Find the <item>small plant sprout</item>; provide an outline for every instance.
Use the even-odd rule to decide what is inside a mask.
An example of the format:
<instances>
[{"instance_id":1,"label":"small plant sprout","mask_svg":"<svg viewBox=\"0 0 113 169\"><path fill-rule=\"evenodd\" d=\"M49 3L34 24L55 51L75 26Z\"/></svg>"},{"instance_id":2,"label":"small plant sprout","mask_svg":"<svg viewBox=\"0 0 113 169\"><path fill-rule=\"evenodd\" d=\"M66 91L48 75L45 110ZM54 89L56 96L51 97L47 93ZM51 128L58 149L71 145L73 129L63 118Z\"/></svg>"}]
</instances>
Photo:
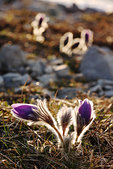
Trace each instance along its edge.
<instances>
[{"instance_id":1,"label":"small plant sprout","mask_svg":"<svg viewBox=\"0 0 113 169\"><path fill-rule=\"evenodd\" d=\"M39 43L43 43L45 39L43 35L43 34L46 30L48 27L48 23L47 23L49 20L48 16L47 18L46 15L44 13L40 13L36 15L35 19L31 24L31 25L33 28L33 33L35 37L36 41L41 42Z\"/></svg>"},{"instance_id":2,"label":"small plant sprout","mask_svg":"<svg viewBox=\"0 0 113 169\"><path fill-rule=\"evenodd\" d=\"M88 47L92 45L93 39L93 32L89 29L84 29L83 31L82 29L81 36L82 41L83 39L84 45L83 51L84 49L84 51L87 50Z\"/></svg>"},{"instance_id":3,"label":"small plant sprout","mask_svg":"<svg viewBox=\"0 0 113 169\"><path fill-rule=\"evenodd\" d=\"M55 119L52 115L47 106L46 99L42 100L38 99L37 101L37 105L29 104L24 104L20 103L14 104L12 106L11 114L12 112L13 116L24 121L27 121L29 125L33 125L31 124L38 125L43 125L47 127L50 131L54 133L57 139L58 143L58 147L64 152L69 152L72 145L76 143L76 141L80 145L82 138L84 134L89 128L96 116L93 109L93 102L87 99L83 100L84 101L79 100L79 106L74 108L74 109L71 107L67 107L66 105L62 105L64 106L60 108L57 114L56 121ZM74 131L70 131L70 126L74 125Z\"/></svg>"},{"instance_id":4,"label":"small plant sprout","mask_svg":"<svg viewBox=\"0 0 113 169\"><path fill-rule=\"evenodd\" d=\"M70 32L65 33L61 38L60 41L60 52L64 53L70 56L72 53L71 48L73 41L73 34Z\"/></svg>"},{"instance_id":5,"label":"small plant sprout","mask_svg":"<svg viewBox=\"0 0 113 169\"><path fill-rule=\"evenodd\" d=\"M75 107L74 112L73 122L74 128L76 132L74 134L73 143L76 143L77 142L81 144L81 141L84 134L89 128L96 116L94 111L93 108L93 102L87 99L82 100L84 101L79 100L79 106L77 107Z\"/></svg>"}]
</instances>

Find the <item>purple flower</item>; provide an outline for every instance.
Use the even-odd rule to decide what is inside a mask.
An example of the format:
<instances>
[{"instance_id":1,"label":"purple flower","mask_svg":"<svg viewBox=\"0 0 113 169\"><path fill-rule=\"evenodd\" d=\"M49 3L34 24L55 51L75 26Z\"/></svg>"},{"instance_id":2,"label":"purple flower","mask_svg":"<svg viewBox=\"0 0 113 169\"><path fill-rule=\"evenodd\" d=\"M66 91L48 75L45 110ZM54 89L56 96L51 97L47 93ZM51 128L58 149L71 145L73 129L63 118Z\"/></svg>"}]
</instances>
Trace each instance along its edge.
<instances>
[{"instance_id":1,"label":"purple flower","mask_svg":"<svg viewBox=\"0 0 113 169\"><path fill-rule=\"evenodd\" d=\"M85 120L86 124L87 123L90 121L92 110L92 102L87 99L83 100L85 101L80 101L79 104L78 115Z\"/></svg>"},{"instance_id":2,"label":"purple flower","mask_svg":"<svg viewBox=\"0 0 113 169\"><path fill-rule=\"evenodd\" d=\"M94 120L96 116L96 115L93 109L93 102L87 99L82 100L84 101L80 100L79 99L79 104L78 109L76 106L74 110L75 113L73 117L73 121L75 132L75 134L74 134L72 142L74 143L76 142L81 143L82 138L86 131L87 131Z\"/></svg>"},{"instance_id":3,"label":"purple flower","mask_svg":"<svg viewBox=\"0 0 113 169\"><path fill-rule=\"evenodd\" d=\"M35 110L37 110L37 106L30 104L16 103L18 104L15 104L11 105L13 109L11 111L13 115L24 120L26 120L37 121L39 117Z\"/></svg>"},{"instance_id":4,"label":"purple flower","mask_svg":"<svg viewBox=\"0 0 113 169\"><path fill-rule=\"evenodd\" d=\"M93 32L89 29L84 29L81 33L81 37L84 41L87 47L92 45L93 39Z\"/></svg>"},{"instance_id":5,"label":"purple flower","mask_svg":"<svg viewBox=\"0 0 113 169\"><path fill-rule=\"evenodd\" d=\"M77 118L76 116L77 120L77 136L81 135L83 131L87 130L88 129L90 125L93 121L95 117L95 114L93 108L93 102L87 99L82 100L84 101L79 100L79 106L77 112Z\"/></svg>"},{"instance_id":6,"label":"purple flower","mask_svg":"<svg viewBox=\"0 0 113 169\"><path fill-rule=\"evenodd\" d=\"M37 100L37 105L29 104L21 104L23 103L19 104L21 103L14 104L12 105L13 109L11 111L14 116L21 119L33 122L38 124L40 123L46 125L48 125L52 127L56 126L55 121L53 117L49 111L46 104L46 100L42 101L41 100Z\"/></svg>"}]
</instances>

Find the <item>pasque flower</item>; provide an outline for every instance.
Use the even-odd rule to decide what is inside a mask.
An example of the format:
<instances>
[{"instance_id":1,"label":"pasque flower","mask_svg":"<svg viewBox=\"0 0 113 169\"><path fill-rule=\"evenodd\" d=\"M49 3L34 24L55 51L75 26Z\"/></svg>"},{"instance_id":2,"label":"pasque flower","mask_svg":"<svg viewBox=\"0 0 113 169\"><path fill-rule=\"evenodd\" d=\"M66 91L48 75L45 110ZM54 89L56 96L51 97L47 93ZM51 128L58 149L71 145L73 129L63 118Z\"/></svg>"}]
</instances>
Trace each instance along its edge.
<instances>
[{"instance_id":1,"label":"pasque flower","mask_svg":"<svg viewBox=\"0 0 113 169\"><path fill-rule=\"evenodd\" d=\"M38 99L36 105L31 104L27 104L21 103L13 104L12 107L11 113L16 117L23 120L28 122L31 124L40 125L44 125L49 129L55 134L58 141L59 148L62 148L64 152L65 151L68 152L66 151L70 150L71 145L77 143L75 142L81 143L82 138L84 134L89 128L96 116L94 111L93 108L93 104L91 100L85 99L83 101L79 100L79 104L78 108L77 106L73 109L72 107L68 107L65 105L62 106L59 110L57 114L56 121L55 119L52 115L47 106L46 99L42 100L44 101ZM74 127L74 132L71 132L70 130L70 126L73 125Z\"/></svg>"},{"instance_id":2,"label":"pasque flower","mask_svg":"<svg viewBox=\"0 0 113 169\"><path fill-rule=\"evenodd\" d=\"M83 31L82 29L81 36L81 40L82 38L84 42L84 46L85 44L87 48L88 47L92 45L93 39L93 32L89 29L84 29Z\"/></svg>"},{"instance_id":3,"label":"pasque flower","mask_svg":"<svg viewBox=\"0 0 113 169\"><path fill-rule=\"evenodd\" d=\"M63 147L65 137L64 136L68 131L68 129L71 123L71 112L72 108L69 108L65 106L60 109L58 113L57 119L57 123L56 121L47 107L46 101L45 98L42 102L42 100L37 100L37 105L27 104L22 104L16 103L18 104L13 104L12 107L11 113L16 117L25 121L28 121L29 124L45 125L48 129L49 128L56 136L60 147L62 145ZM57 124L58 121L58 126Z\"/></svg>"},{"instance_id":4,"label":"pasque flower","mask_svg":"<svg viewBox=\"0 0 113 169\"><path fill-rule=\"evenodd\" d=\"M20 118L24 120L26 120L37 121L39 117L37 113L36 114L37 106L31 104L27 104L17 103L18 104L13 104L12 107L14 109L11 110L12 114L18 118Z\"/></svg>"},{"instance_id":5,"label":"pasque flower","mask_svg":"<svg viewBox=\"0 0 113 169\"><path fill-rule=\"evenodd\" d=\"M45 39L43 35L43 34L46 30L48 28L48 24L49 18L47 17L46 16L44 13L38 13L36 16L34 21L32 21L31 25L33 28L33 33L35 37L36 41L41 42L39 43L43 43Z\"/></svg>"},{"instance_id":6,"label":"pasque flower","mask_svg":"<svg viewBox=\"0 0 113 169\"><path fill-rule=\"evenodd\" d=\"M66 32L60 39L60 52L64 53L70 56L72 53L71 48L73 41L73 34L70 32Z\"/></svg>"},{"instance_id":7,"label":"pasque flower","mask_svg":"<svg viewBox=\"0 0 113 169\"><path fill-rule=\"evenodd\" d=\"M94 111L93 108L93 102L87 99L82 100L84 101L79 100L79 106L75 108L74 120L74 124L73 122L75 128L75 132L76 131L74 136L75 138L74 137L74 142L77 141L77 142L81 142L81 140L84 134L89 128L96 116Z\"/></svg>"}]
</instances>

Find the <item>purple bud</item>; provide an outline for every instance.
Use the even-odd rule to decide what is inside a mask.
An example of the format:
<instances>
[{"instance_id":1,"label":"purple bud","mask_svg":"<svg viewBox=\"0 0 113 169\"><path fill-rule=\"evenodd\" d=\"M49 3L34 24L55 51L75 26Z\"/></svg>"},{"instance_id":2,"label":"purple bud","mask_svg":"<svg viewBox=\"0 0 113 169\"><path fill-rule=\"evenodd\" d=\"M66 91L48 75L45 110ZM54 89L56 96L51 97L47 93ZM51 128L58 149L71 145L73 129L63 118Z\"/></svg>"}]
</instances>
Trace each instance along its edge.
<instances>
[{"instance_id":1,"label":"purple bud","mask_svg":"<svg viewBox=\"0 0 113 169\"><path fill-rule=\"evenodd\" d=\"M43 17L40 17L38 26L41 27L41 25L44 19Z\"/></svg>"},{"instance_id":2,"label":"purple bud","mask_svg":"<svg viewBox=\"0 0 113 169\"><path fill-rule=\"evenodd\" d=\"M84 41L87 47L92 45L93 39L93 32L89 29L84 29L81 33L81 37Z\"/></svg>"},{"instance_id":3,"label":"purple bud","mask_svg":"<svg viewBox=\"0 0 113 169\"><path fill-rule=\"evenodd\" d=\"M81 42L77 42L72 45L72 49L74 49L78 47L80 43Z\"/></svg>"},{"instance_id":4,"label":"purple bud","mask_svg":"<svg viewBox=\"0 0 113 169\"><path fill-rule=\"evenodd\" d=\"M91 116L92 110L92 106L89 100L87 99L86 99L81 103L83 104L80 104L78 111L78 112L80 116L80 117L84 119L86 123L89 123Z\"/></svg>"},{"instance_id":5,"label":"purple bud","mask_svg":"<svg viewBox=\"0 0 113 169\"><path fill-rule=\"evenodd\" d=\"M13 109L12 110L13 115L19 118L26 120L37 121L39 117L37 113L34 111L38 109L37 108L35 105L29 104L21 104L23 103L20 104L19 103L11 105Z\"/></svg>"},{"instance_id":6,"label":"purple bud","mask_svg":"<svg viewBox=\"0 0 113 169\"><path fill-rule=\"evenodd\" d=\"M68 35L64 41L64 46L66 46L69 41L69 38Z\"/></svg>"},{"instance_id":7,"label":"purple bud","mask_svg":"<svg viewBox=\"0 0 113 169\"><path fill-rule=\"evenodd\" d=\"M86 32L85 37L85 42L88 43L89 41L89 34L90 33Z\"/></svg>"}]
</instances>

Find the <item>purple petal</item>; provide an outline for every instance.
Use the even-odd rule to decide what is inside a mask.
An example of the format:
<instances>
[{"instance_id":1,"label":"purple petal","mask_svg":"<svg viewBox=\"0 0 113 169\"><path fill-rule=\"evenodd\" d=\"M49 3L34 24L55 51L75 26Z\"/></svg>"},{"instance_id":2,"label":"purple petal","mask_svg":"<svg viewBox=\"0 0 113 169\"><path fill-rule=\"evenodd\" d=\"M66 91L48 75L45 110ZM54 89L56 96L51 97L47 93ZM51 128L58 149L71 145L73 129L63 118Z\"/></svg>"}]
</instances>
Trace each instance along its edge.
<instances>
[{"instance_id":1,"label":"purple petal","mask_svg":"<svg viewBox=\"0 0 113 169\"><path fill-rule=\"evenodd\" d=\"M85 37L85 42L88 43L89 41L89 34L90 33L86 32Z\"/></svg>"},{"instance_id":2,"label":"purple petal","mask_svg":"<svg viewBox=\"0 0 113 169\"><path fill-rule=\"evenodd\" d=\"M64 41L64 46L66 46L69 41L69 38L68 35Z\"/></svg>"},{"instance_id":3,"label":"purple petal","mask_svg":"<svg viewBox=\"0 0 113 169\"><path fill-rule=\"evenodd\" d=\"M12 112L15 116L21 118L25 120L28 120L37 121L39 117L37 113L34 111L38 109L37 108L35 105L29 104L22 104L16 103L18 104L13 104L12 107L13 107Z\"/></svg>"},{"instance_id":4,"label":"purple petal","mask_svg":"<svg viewBox=\"0 0 113 169\"><path fill-rule=\"evenodd\" d=\"M44 17L40 17L38 26L41 27L41 25L44 19Z\"/></svg>"},{"instance_id":5,"label":"purple petal","mask_svg":"<svg viewBox=\"0 0 113 169\"><path fill-rule=\"evenodd\" d=\"M92 110L90 102L89 103L88 99L85 99L81 105L80 104L79 111L79 116L80 114L81 118L84 118L87 124L90 120L91 114L91 112Z\"/></svg>"}]
</instances>

